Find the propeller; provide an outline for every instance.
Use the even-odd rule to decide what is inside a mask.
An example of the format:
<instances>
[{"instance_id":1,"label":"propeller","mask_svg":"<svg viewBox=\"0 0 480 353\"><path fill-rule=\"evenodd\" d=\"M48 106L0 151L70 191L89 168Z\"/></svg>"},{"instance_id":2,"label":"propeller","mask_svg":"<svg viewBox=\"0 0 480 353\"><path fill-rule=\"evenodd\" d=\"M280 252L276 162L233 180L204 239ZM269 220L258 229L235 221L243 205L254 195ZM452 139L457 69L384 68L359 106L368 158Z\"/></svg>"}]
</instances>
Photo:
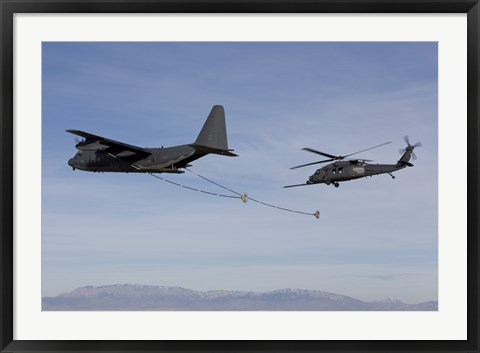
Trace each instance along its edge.
<instances>
[{"instance_id":1,"label":"propeller","mask_svg":"<svg viewBox=\"0 0 480 353\"><path fill-rule=\"evenodd\" d=\"M82 143L85 142L85 139L80 139L77 137L75 137L75 148L79 149L80 150Z\"/></svg>"},{"instance_id":2,"label":"propeller","mask_svg":"<svg viewBox=\"0 0 480 353\"><path fill-rule=\"evenodd\" d=\"M329 159L319 161L296 166L289 169L295 169L311 165L317 164L324 163L337 160L342 160L353 155L370 150L376 148L383 146L392 142L385 142L385 143L371 147L343 156L342 155L336 156L307 147L302 149L303 150L313 153L321 155L325 157L328 157ZM370 160L362 159L362 161L372 161ZM357 159L352 159L355 160L359 160Z\"/></svg>"},{"instance_id":3,"label":"propeller","mask_svg":"<svg viewBox=\"0 0 480 353\"><path fill-rule=\"evenodd\" d=\"M412 151L411 156L414 161L415 159L416 161L417 157L413 151L414 148L423 146L422 145L422 143L420 141L412 145L411 146L410 141L408 135L406 136L404 136L404 141L406 142L407 146L408 147L399 150L400 153L402 154L406 152L407 150L411 150Z\"/></svg>"}]
</instances>

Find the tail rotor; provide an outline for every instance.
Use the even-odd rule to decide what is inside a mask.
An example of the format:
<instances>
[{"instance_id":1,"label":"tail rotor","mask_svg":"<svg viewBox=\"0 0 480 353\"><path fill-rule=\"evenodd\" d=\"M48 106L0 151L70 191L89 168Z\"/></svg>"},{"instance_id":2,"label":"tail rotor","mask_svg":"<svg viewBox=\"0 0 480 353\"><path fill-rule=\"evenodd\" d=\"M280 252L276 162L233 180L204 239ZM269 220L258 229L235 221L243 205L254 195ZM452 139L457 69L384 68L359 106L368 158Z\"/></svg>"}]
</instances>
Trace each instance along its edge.
<instances>
[{"instance_id":1,"label":"tail rotor","mask_svg":"<svg viewBox=\"0 0 480 353\"><path fill-rule=\"evenodd\" d=\"M413 151L415 147L421 147L422 145L422 143L420 141L412 145L410 142L408 135L406 136L404 136L404 141L405 141L407 145L408 146L404 148L399 150L399 154L403 154L408 151L411 151L411 155L413 160L416 160L417 158L417 157Z\"/></svg>"}]
</instances>

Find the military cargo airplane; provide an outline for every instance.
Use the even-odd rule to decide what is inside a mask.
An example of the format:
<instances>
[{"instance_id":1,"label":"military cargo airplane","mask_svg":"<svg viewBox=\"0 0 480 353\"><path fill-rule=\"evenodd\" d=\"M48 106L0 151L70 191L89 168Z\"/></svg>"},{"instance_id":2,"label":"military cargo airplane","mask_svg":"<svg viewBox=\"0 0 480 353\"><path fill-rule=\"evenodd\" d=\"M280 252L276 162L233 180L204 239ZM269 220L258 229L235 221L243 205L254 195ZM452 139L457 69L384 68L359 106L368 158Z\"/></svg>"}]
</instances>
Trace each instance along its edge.
<instances>
[{"instance_id":1,"label":"military cargo airplane","mask_svg":"<svg viewBox=\"0 0 480 353\"><path fill-rule=\"evenodd\" d=\"M422 146L420 141L413 145L410 144L408 136L405 136L404 139L407 144L406 148L399 151L403 154L396 164L377 164L365 163L371 160L353 159L347 158L353 155L362 152L391 143L388 142L353 153L343 156L336 156L309 148L303 148L303 150L321 155L329 158L329 159L301 165L290 168L294 169L311 165L335 161L335 162L327 165L319 169L303 184L288 185L283 188L287 188L324 183L329 186L331 184L339 188L339 182L347 181L375 175L388 173L394 179L395 177L392 172L408 167L413 167L413 164L409 163L411 156L415 161L416 157L413 152L414 148ZM348 160L341 161L346 158Z\"/></svg>"},{"instance_id":2,"label":"military cargo airplane","mask_svg":"<svg viewBox=\"0 0 480 353\"><path fill-rule=\"evenodd\" d=\"M220 105L215 105L212 109L194 143L171 147L151 148L138 147L81 131L77 130L65 130L68 132L85 138L76 144L78 151L76 155L67 162L74 169L95 172L124 172L153 173L184 173L183 168L190 167L189 163L208 154L216 154L226 156L238 156L228 149L224 108Z\"/></svg>"}]
</instances>

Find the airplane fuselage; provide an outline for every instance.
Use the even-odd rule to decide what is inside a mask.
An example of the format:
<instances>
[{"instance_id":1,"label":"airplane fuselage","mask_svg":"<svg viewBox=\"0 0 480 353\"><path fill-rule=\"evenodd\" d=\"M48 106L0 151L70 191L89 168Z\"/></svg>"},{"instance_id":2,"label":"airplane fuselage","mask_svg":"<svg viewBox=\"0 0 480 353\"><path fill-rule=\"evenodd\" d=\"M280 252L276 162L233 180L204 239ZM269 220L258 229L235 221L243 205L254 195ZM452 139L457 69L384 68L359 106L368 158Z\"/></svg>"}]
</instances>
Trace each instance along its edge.
<instances>
[{"instance_id":1,"label":"airplane fuselage","mask_svg":"<svg viewBox=\"0 0 480 353\"><path fill-rule=\"evenodd\" d=\"M184 168L190 162L206 155L200 152L195 148L189 145L181 145L179 146L160 148L144 148L151 154L142 159L134 158L127 155L123 156L117 156L102 150L79 150L75 156L67 162L72 168L85 171L98 172L114 172L167 173L184 173L178 168Z\"/></svg>"},{"instance_id":2,"label":"airplane fuselage","mask_svg":"<svg viewBox=\"0 0 480 353\"><path fill-rule=\"evenodd\" d=\"M171 147L151 148L144 148L117 141L79 130L70 129L65 131L85 138L76 144L78 151L72 159L68 160L68 165L75 169L94 172L176 173L183 173L183 169L189 166L189 163L208 154L215 154L232 157L237 156L228 148L224 107L216 104L212 109L195 141L190 144L180 145Z\"/></svg>"}]
</instances>

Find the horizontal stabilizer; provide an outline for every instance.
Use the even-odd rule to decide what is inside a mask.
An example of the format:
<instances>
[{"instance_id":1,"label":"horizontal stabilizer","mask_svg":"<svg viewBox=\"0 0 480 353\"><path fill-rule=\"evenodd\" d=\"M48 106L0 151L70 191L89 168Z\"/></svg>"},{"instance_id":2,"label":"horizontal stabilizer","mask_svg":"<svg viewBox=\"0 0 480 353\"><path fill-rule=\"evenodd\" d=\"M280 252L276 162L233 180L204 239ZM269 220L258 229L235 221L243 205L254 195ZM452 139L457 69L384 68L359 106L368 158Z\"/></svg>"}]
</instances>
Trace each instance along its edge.
<instances>
[{"instance_id":1,"label":"horizontal stabilizer","mask_svg":"<svg viewBox=\"0 0 480 353\"><path fill-rule=\"evenodd\" d=\"M239 155L230 152L234 150L227 150L210 147L202 145L194 144L190 144L189 146L195 149L197 153L202 154L216 154L226 156L235 157Z\"/></svg>"}]
</instances>

